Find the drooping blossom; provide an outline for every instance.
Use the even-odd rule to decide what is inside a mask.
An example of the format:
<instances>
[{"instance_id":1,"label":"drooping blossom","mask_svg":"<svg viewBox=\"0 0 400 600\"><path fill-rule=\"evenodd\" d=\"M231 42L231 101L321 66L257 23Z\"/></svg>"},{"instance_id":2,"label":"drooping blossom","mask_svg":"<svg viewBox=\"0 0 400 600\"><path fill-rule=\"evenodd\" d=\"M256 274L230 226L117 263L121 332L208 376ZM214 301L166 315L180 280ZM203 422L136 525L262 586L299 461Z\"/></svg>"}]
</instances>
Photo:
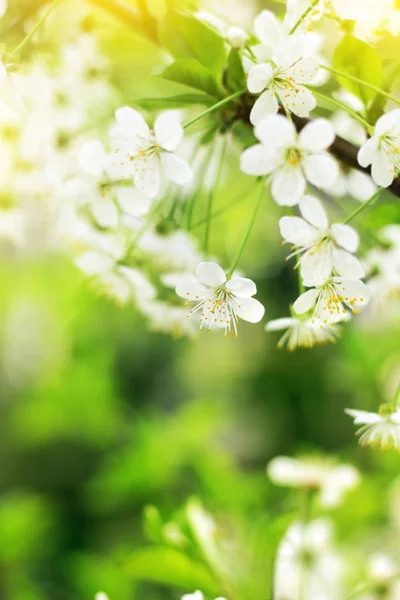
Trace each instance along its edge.
<instances>
[{"instance_id":1,"label":"drooping blossom","mask_svg":"<svg viewBox=\"0 0 400 600\"><path fill-rule=\"evenodd\" d=\"M340 334L340 329L332 323L326 326L320 326L313 319L305 317L301 314L296 316L280 318L268 322L264 330L269 332L286 330L278 343L278 348L282 348L286 344L289 350L292 351L299 347L306 348L311 348L318 345L336 341Z\"/></svg>"},{"instance_id":2,"label":"drooping blossom","mask_svg":"<svg viewBox=\"0 0 400 600\"><path fill-rule=\"evenodd\" d=\"M400 409L388 404L383 404L378 413L352 409L346 409L345 412L350 416L354 418L355 425L361 425L356 433L359 438L359 444L366 446L378 447L382 450L387 450L391 449L400 450Z\"/></svg>"}]
</instances>

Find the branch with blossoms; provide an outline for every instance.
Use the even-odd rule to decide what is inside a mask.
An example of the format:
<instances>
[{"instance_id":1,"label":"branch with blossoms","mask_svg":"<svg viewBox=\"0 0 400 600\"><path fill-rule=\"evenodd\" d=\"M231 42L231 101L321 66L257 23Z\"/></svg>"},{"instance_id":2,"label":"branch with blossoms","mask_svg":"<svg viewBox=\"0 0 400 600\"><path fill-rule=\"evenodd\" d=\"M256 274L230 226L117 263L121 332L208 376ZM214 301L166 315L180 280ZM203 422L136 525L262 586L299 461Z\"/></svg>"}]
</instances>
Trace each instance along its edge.
<instances>
[{"instance_id":1,"label":"branch with blossoms","mask_svg":"<svg viewBox=\"0 0 400 600\"><path fill-rule=\"evenodd\" d=\"M248 32L204 11L194 12L190 2L169 2L164 14L157 17L144 1L135 10L123 0L94 1L159 46L168 57L156 76L187 91L167 97L141 99L129 107L105 78L107 61L88 39L79 72L73 74L86 110L77 104L71 79L69 54L82 51L68 48L59 60L60 74L56 77L42 66L24 72L23 53L51 12L57 11L60 3L54 0L24 39L5 56L1 72L3 97L20 119L10 155L22 156L30 171L43 176L35 195L60 198L52 227L58 244L73 255L74 263L97 288L121 304L134 303L154 329L192 336L200 329L238 335L242 321L258 323L264 318L265 307L256 297L257 285L241 273L242 259L268 197L282 209L278 226L284 244L290 245L286 256L298 273L298 294L280 318L267 321L266 331L285 331L278 344L293 349L333 342L342 334L342 324L379 305L400 292L400 226L394 222L368 236L364 256L359 257L358 217L388 191L400 196L400 105L395 82L371 35L360 30L339 0L289 3L282 17L263 9ZM239 195L239 202L255 198L231 263L221 267L213 251L214 217L236 205L236 198L217 211L215 201L227 171L228 158L249 179L249 190ZM205 190L207 199L200 222L205 224L204 240L196 236L193 218L199 195ZM360 203L340 221L331 218L341 198L351 196ZM16 210L9 228L16 246L23 246L22 211ZM39 103L28 91L42 85L41 68L51 84ZM320 25L324 18L337 27L332 40ZM22 182L16 178L11 185L13 196L21 197ZM28 145L26 132L33 131L36 144ZM391 424L398 410L389 410ZM326 53L326 46L334 47L334 53Z\"/></svg>"}]
</instances>

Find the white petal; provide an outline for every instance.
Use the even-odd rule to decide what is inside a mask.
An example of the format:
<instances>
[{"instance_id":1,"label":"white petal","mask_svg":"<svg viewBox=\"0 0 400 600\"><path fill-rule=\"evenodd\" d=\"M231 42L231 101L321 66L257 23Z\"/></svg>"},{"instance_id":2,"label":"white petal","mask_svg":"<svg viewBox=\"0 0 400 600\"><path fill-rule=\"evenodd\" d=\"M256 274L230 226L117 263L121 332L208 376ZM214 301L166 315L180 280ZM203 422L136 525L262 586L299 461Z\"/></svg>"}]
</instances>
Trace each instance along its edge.
<instances>
[{"instance_id":1,"label":"white petal","mask_svg":"<svg viewBox=\"0 0 400 600\"><path fill-rule=\"evenodd\" d=\"M304 219L293 216L294 217L285 216L280 219L279 224L281 235L286 241L297 246L303 247L307 247L314 241L316 232Z\"/></svg>"},{"instance_id":2,"label":"white petal","mask_svg":"<svg viewBox=\"0 0 400 600\"><path fill-rule=\"evenodd\" d=\"M261 43L270 46L275 46L283 39L283 31L280 23L272 12L264 9L256 18L254 24L255 32Z\"/></svg>"},{"instance_id":3,"label":"white petal","mask_svg":"<svg viewBox=\"0 0 400 600\"><path fill-rule=\"evenodd\" d=\"M147 193L151 198L155 197L159 192L161 183L160 162L159 157L155 156L153 157L148 157L147 161L141 161L136 163L133 174L135 185L140 189Z\"/></svg>"},{"instance_id":4,"label":"white petal","mask_svg":"<svg viewBox=\"0 0 400 600\"><path fill-rule=\"evenodd\" d=\"M285 71L285 75L291 77L296 83L301 85L313 82L317 77L319 72L319 64L317 59L313 57L308 57L301 59L294 64Z\"/></svg>"},{"instance_id":5,"label":"white petal","mask_svg":"<svg viewBox=\"0 0 400 600\"><path fill-rule=\"evenodd\" d=\"M270 321L266 324L265 329L267 331L276 331L280 330L287 329L298 324L298 320L294 318L288 317L284 318L281 318Z\"/></svg>"},{"instance_id":6,"label":"white petal","mask_svg":"<svg viewBox=\"0 0 400 600\"><path fill-rule=\"evenodd\" d=\"M98 176L101 175L106 165L107 159L103 144L99 141L93 140L84 143L79 150L78 160L83 169L88 173Z\"/></svg>"},{"instance_id":7,"label":"white petal","mask_svg":"<svg viewBox=\"0 0 400 600\"><path fill-rule=\"evenodd\" d=\"M293 306L294 311L298 314L302 314L308 311L313 307L318 296L317 290L313 288L308 290L298 297Z\"/></svg>"},{"instance_id":8,"label":"white petal","mask_svg":"<svg viewBox=\"0 0 400 600\"><path fill-rule=\"evenodd\" d=\"M304 193L305 189L305 180L301 171L299 168L286 168L282 169L279 169L273 176L271 188L271 192L274 199L279 205L285 205L292 206L298 203L299 200Z\"/></svg>"},{"instance_id":9,"label":"white petal","mask_svg":"<svg viewBox=\"0 0 400 600\"><path fill-rule=\"evenodd\" d=\"M357 251L359 244L359 238L358 234L351 226L339 223L331 225L331 231L334 239L337 244L349 252L353 253Z\"/></svg>"},{"instance_id":10,"label":"white petal","mask_svg":"<svg viewBox=\"0 0 400 600\"><path fill-rule=\"evenodd\" d=\"M175 154L169 153L163 153L163 161L164 171L166 178L180 185L184 185L189 182L192 178L192 170L190 166L182 159Z\"/></svg>"},{"instance_id":11,"label":"white petal","mask_svg":"<svg viewBox=\"0 0 400 600\"><path fill-rule=\"evenodd\" d=\"M378 138L372 137L365 142L361 147L359 151L357 156L358 162L362 167L366 167L370 165L374 159L377 154L378 150L379 142Z\"/></svg>"},{"instance_id":12,"label":"white petal","mask_svg":"<svg viewBox=\"0 0 400 600\"><path fill-rule=\"evenodd\" d=\"M261 94L254 104L252 109L250 113L250 122L255 126L259 124L263 119L270 115L275 115L278 111L278 102L273 92L269 90L267 90Z\"/></svg>"},{"instance_id":13,"label":"white petal","mask_svg":"<svg viewBox=\"0 0 400 600\"><path fill-rule=\"evenodd\" d=\"M119 215L117 208L112 200L105 199L98 201L91 206L91 211L96 221L100 227L105 227L114 228L118 225Z\"/></svg>"},{"instance_id":14,"label":"white petal","mask_svg":"<svg viewBox=\"0 0 400 600\"><path fill-rule=\"evenodd\" d=\"M378 120L375 126L375 130L374 135L378 137L391 132L391 130L399 126L400 120L400 109L395 109L381 116Z\"/></svg>"},{"instance_id":15,"label":"white petal","mask_svg":"<svg viewBox=\"0 0 400 600\"><path fill-rule=\"evenodd\" d=\"M193 277L188 276L185 280L181 280L176 287L175 292L176 290L177 295L187 300L195 301L196 300L200 300L208 297L209 293L209 288L208 288Z\"/></svg>"},{"instance_id":16,"label":"white petal","mask_svg":"<svg viewBox=\"0 0 400 600\"><path fill-rule=\"evenodd\" d=\"M118 271L127 279L134 290L139 299L146 300L150 300L155 298L157 293L154 287L143 274L140 270L122 265L118 267Z\"/></svg>"},{"instance_id":17,"label":"white petal","mask_svg":"<svg viewBox=\"0 0 400 600\"><path fill-rule=\"evenodd\" d=\"M257 144L247 149L241 154L240 161L240 165L242 172L251 175L258 176L265 175L275 170L279 162L279 158L274 154L268 151L268 150L263 144Z\"/></svg>"},{"instance_id":18,"label":"white petal","mask_svg":"<svg viewBox=\"0 0 400 600\"><path fill-rule=\"evenodd\" d=\"M213 262L203 262L196 266L195 272L197 277L200 282L211 287L217 288L222 285L226 282L226 277L225 273L221 267L217 264Z\"/></svg>"},{"instance_id":19,"label":"white petal","mask_svg":"<svg viewBox=\"0 0 400 600\"><path fill-rule=\"evenodd\" d=\"M352 409L345 409L346 414L347 414L354 418L354 422L356 425L361 424L373 424L380 423L384 420L379 414L370 412Z\"/></svg>"},{"instance_id":20,"label":"white petal","mask_svg":"<svg viewBox=\"0 0 400 600\"><path fill-rule=\"evenodd\" d=\"M327 215L323 206L319 199L313 196L309 195L304 195L299 201L299 208L302 215L307 221L316 227L321 230L327 229L329 224Z\"/></svg>"},{"instance_id":21,"label":"white petal","mask_svg":"<svg viewBox=\"0 0 400 600\"><path fill-rule=\"evenodd\" d=\"M183 128L179 121L179 115L174 111L167 111L159 116L156 120L154 126L154 130L157 143L163 148L168 151L174 151L179 144L183 136Z\"/></svg>"},{"instance_id":22,"label":"white petal","mask_svg":"<svg viewBox=\"0 0 400 600\"><path fill-rule=\"evenodd\" d=\"M307 124L302 130L299 135L299 142L302 147L312 152L316 152L328 148L333 142L335 138L334 130L330 122L325 119L320 118Z\"/></svg>"},{"instance_id":23,"label":"white petal","mask_svg":"<svg viewBox=\"0 0 400 600\"><path fill-rule=\"evenodd\" d=\"M358 309L363 308L368 302L372 294L371 290L362 281L345 279L337 281L337 278L333 278L335 290L340 295L347 301L351 302L351 307Z\"/></svg>"},{"instance_id":24,"label":"white petal","mask_svg":"<svg viewBox=\"0 0 400 600\"><path fill-rule=\"evenodd\" d=\"M332 244L328 243L324 243L311 249L305 253L301 259L300 266L300 270L303 281L306 286L319 286L324 284L331 277L333 265L332 256Z\"/></svg>"},{"instance_id":25,"label":"white petal","mask_svg":"<svg viewBox=\"0 0 400 600\"><path fill-rule=\"evenodd\" d=\"M305 87L297 84L295 88L291 85L285 87L285 90L280 94L282 101L289 110L299 117L308 117L311 110L315 108L316 104L316 100L312 92Z\"/></svg>"},{"instance_id":26,"label":"white petal","mask_svg":"<svg viewBox=\"0 0 400 600\"><path fill-rule=\"evenodd\" d=\"M124 130L124 133L127 135L142 136L147 138L149 134L149 128L142 115L138 111L126 106L116 110L115 116L118 123Z\"/></svg>"},{"instance_id":27,"label":"white petal","mask_svg":"<svg viewBox=\"0 0 400 600\"><path fill-rule=\"evenodd\" d=\"M339 275L344 278L349 279L361 279L364 275L364 270L357 258L348 252L344 250L338 249L333 249L333 263L336 270Z\"/></svg>"},{"instance_id":28,"label":"white petal","mask_svg":"<svg viewBox=\"0 0 400 600\"><path fill-rule=\"evenodd\" d=\"M302 161L305 175L308 181L317 187L324 189L326 187L333 185L338 174L338 167L336 161L330 156L326 154L313 154L308 156Z\"/></svg>"},{"instance_id":29,"label":"white petal","mask_svg":"<svg viewBox=\"0 0 400 600\"><path fill-rule=\"evenodd\" d=\"M84 253L75 259L75 263L82 272L89 276L94 275L99 275L109 271L114 265L114 261L109 257L105 255L98 253L94 251L89 251Z\"/></svg>"},{"instance_id":30,"label":"white petal","mask_svg":"<svg viewBox=\"0 0 400 600\"><path fill-rule=\"evenodd\" d=\"M366 201L368 199L376 192L377 188L369 175L365 173L358 171L354 169L348 175L347 181L348 185L348 190L351 196L358 200L362 202Z\"/></svg>"},{"instance_id":31,"label":"white petal","mask_svg":"<svg viewBox=\"0 0 400 600\"><path fill-rule=\"evenodd\" d=\"M259 123L255 129L255 136L268 147L284 148L296 145L297 135L294 124L287 118L281 115L272 115L267 117Z\"/></svg>"},{"instance_id":32,"label":"white petal","mask_svg":"<svg viewBox=\"0 0 400 600\"><path fill-rule=\"evenodd\" d=\"M256 323L260 321L264 316L265 310L264 306L257 300L253 298L244 298L239 300L239 303L236 309L237 315L242 319L251 323Z\"/></svg>"},{"instance_id":33,"label":"white petal","mask_svg":"<svg viewBox=\"0 0 400 600\"><path fill-rule=\"evenodd\" d=\"M376 184L382 187L388 187L392 183L394 178L395 172L394 168L388 156L383 149L380 149L375 156L372 162L371 173L373 179Z\"/></svg>"},{"instance_id":34,"label":"white petal","mask_svg":"<svg viewBox=\"0 0 400 600\"><path fill-rule=\"evenodd\" d=\"M132 216L139 217L148 213L151 205L151 198L143 191L133 187L124 187L126 186L116 188L116 195L118 203L124 213Z\"/></svg>"},{"instance_id":35,"label":"white petal","mask_svg":"<svg viewBox=\"0 0 400 600\"><path fill-rule=\"evenodd\" d=\"M291 66L302 58L304 54L304 39L300 36L291 36L286 38L274 48L273 55L273 61L281 67L285 68Z\"/></svg>"},{"instance_id":36,"label":"white petal","mask_svg":"<svg viewBox=\"0 0 400 600\"><path fill-rule=\"evenodd\" d=\"M248 298L256 294L257 290L255 283L251 280L247 278L236 277L226 282L226 288L239 298Z\"/></svg>"},{"instance_id":37,"label":"white petal","mask_svg":"<svg viewBox=\"0 0 400 600\"><path fill-rule=\"evenodd\" d=\"M258 64L251 68L248 76L247 85L249 92L256 94L262 92L266 88L270 81L273 75L273 71L272 67L268 62L263 64Z\"/></svg>"}]
</instances>

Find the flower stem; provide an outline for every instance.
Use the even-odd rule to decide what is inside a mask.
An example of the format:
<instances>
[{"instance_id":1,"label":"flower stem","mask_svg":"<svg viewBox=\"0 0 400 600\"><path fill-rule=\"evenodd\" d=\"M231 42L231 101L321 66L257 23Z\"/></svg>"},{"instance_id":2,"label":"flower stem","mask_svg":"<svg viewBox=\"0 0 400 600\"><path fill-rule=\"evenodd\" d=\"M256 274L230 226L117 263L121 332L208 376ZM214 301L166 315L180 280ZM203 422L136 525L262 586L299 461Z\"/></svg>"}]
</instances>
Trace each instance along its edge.
<instances>
[{"instance_id":1,"label":"flower stem","mask_svg":"<svg viewBox=\"0 0 400 600\"><path fill-rule=\"evenodd\" d=\"M234 93L218 102L184 124L183 126L184 130L205 116L211 113L235 99L246 93L248 89L243 89Z\"/></svg>"},{"instance_id":2,"label":"flower stem","mask_svg":"<svg viewBox=\"0 0 400 600\"><path fill-rule=\"evenodd\" d=\"M228 280L232 275L239 262L249 238L256 219L259 208L260 208L263 197L264 189L264 177L260 182L260 190L259 195L252 217L247 231L243 239L242 243L232 264L227 274Z\"/></svg>"},{"instance_id":3,"label":"flower stem","mask_svg":"<svg viewBox=\"0 0 400 600\"><path fill-rule=\"evenodd\" d=\"M375 128L370 124L360 115L355 111L349 107L345 104L329 96L324 95L317 91L313 90L313 94L318 97L345 111L355 119L357 120L367 129L368 133L372 134Z\"/></svg>"},{"instance_id":4,"label":"flower stem","mask_svg":"<svg viewBox=\"0 0 400 600\"><path fill-rule=\"evenodd\" d=\"M210 232L212 215L212 208L215 196L218 189L221 177L227 146L227 135L225 135L222 140L222 144L218 163L214 181L208 197L207 213L206 228L205 232L204 249L204 253L205 257L208 257Z\"/></svg>"},{"instance_id":5,"label":"flower stem","mask_svg":"<svg viewBox=\"0 0 400 600\"><path fill-rule=\"evenodd\" d=\"M308 15L317 4L318 4L319 0L314 0L311 4L304 12L299 18L295 24L290 31L290 35L294 33L297 29L298 27Z\"/></svg>"},{"instance_id":6,"label":"flower stem","mask_svg":"<svg viewBox=\"0 0 400 600\"><path fill-rule=\"evenodd\" d=\"M339 70L325 65L320 65L321 68L341 77L343 77L355 82L365 87L375 91L380 94L395 102L396 104L400 104L400 100L391 94L374 85L364 81L363 80Z\"/></svg>"},{"instance_id":7,"label":"flower stem","mask_svg":"<svg viewBox=\"0 0 400 600\"><path fill-rule=\"evenodd\" d=\"M386 188L382 187L380 187L370 198L363 203L352 213L343 221L343 225L348 223L356 216L376 200Z\"/></svg>"},{"instance_id":8,"label":"flower stem","mask_svg":"<svg viewBox=\"0 0 400 600\"><path fill-rule=\"evenodd\" d=\"M47 18L60 0L53 0L53 1L33 28L10 54L9 56L12 57L20 53L24 47L31 39Z\"/></svg>"}]
</instances>

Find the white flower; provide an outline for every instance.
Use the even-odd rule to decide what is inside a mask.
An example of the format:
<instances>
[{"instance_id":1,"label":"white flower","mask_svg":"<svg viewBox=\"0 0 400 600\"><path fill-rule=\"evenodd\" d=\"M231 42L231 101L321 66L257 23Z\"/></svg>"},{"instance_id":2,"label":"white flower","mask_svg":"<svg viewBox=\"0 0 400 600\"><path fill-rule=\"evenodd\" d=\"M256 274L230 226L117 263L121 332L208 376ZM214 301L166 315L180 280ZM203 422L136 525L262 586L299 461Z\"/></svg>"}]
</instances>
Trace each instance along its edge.
<instances>
[{"instance_id":1,"label":"white flower","mask_svg":"<svg viewBox=\"0 0 400 600\"><path fill-rule=\"evenodd\" d=\"M333 272L341 277L348 279L361 279L364 275L364 271L357 259L352 254L358 249L359 239L357 232L351 227L340 223L329 225L328 218L321 202L315 197L306 195L299 200L299 208L303 218L292 216L282 217L279 222L281 234L285 241L295 245L295 250L290 256L302 254L299 261L302 279L307 287L322 285L332 276Z\"/></svg>"},{"instance_id":2,"label":"white flower","mask_svg":"<svg viewBox=\"0 0 400 600\"><path fill-rule=\"evenodd\" d=\"M181 600L204 600L204 597L202 592L198 590L195 591L195 592L191 594L187 594L183 595ZM226 600L225 598L219 597L214 600Z\"/></svg>"},{"instance_id":3,"label":"white flower","mask_svg":"<svg viewBox=\"0 0 400 600\"><path fill-rule=\"evenodd\" d=\"M347 309L356 314L366 305L371 296L371 292L367 286L360 280L345 280L338 277L334 277L323 285L308 290L299 296L292 307L297 314L303 314L313 309L313 314L312 319L321 326L342 320L346 321L349 315Z\"/></svg>"},{"instance_id":4,"label":"white flower","mask_svg":"<svg viewBox=\"0 0 400 600\"><path fill-rule=\"evenodd\" d=\"M360 478L357 469L351 465L346 464L340 465L332 464L330 460L314 458L296 459L284 456L280 456L275 458L268 464L267 473L270 479L277 485L314 490L318 492L318 498L321 505L327 508L332 508L338 506L341 502L344 495L347 491L358 485Z\"/></svg>"},{"instance_id":5,"label":"white flower","mask_svg":"<svg viewBox=\"0 0 400 600\"><path fill-rule=\"evenodd\" d=\"M224 271L220 266L212 262L201 262L195 269L196 277L189 277L177 285L176 294L190 302L196 302L196 306L190 311L190 316L199 312L200 318L200 328L206 326L210 330L214 327L225 329L225 335L233 330L237 336L239 318L254 323L259 322L264 314L264 307L260 302L253 298L257 291L256 286L252 280L240 277L235 277L228 280Z\"/></svg>"},{"instance_id":6,"label":"white flower","mask_svg":"<svg viewBox=\"0 0 400 600\"><path fill-rule=\"evenodd\" d=\"M337 176L338 170L336 161L325 151L332 143L335 137L333 129L329 122L324 119L318 119L306 125L298 135L293 123L281 115L275 115L265 118L255 129L255 135L262 142L245 150L241 156L241 168L244 173L258 176L270 174L272 182L271 193L276 202L281 205L295 205L304 194L306 186L306 181L317 187L324 189L333 184Z\"/></svg>"},{"instance_id":7,"label":"white flower","mask_svg":"<svg viewBox=\"0 0 400 600\"><path fill-rule=\"evenodd\" d=\"M400 109L395 109L385 114L379 118L375 126L374 135L363 144L358 153L358 162L363 167L367 167L371 164L371 171L372 177L376 184L383 187L388 187L399 172L400 168Z\"/></svg>"},{"instance_id":8,"label":"white flower","mask_svg":"<svg viewBox=\"0 0 400 600\"><path fill-rule=\"evenodd\" d=\"M240 27L232 26L227 29L226 35L226 39L231 46L235 49L238 50L242 49L245 45L249 37L247 33Z\"/></svg>"},{"instance_id":9,"label":"white flower","mask_svg":"<svg viewBox=\"0 0 400 600\"><path fill-rule=\"evenodd\" d=\"M108 595L103 592L98 592L95 596L95 600L109 600L109 599Z\"/></svg>"},{"instance_id":10,"label":"white flower","mask_svg":"<svg viewBox=\"0 0 400 600\"><path fill-rule=\"evenodd\" d=\"M299 116L306 117L316 105L316 101L312 93L304 84L310 84L318 77L319 65L315 57L306 56L305 43L304 37L299 35L287 36L277 18L269 11L262 11L255 20L255 29L257 36L261 42L261 46L252 49L259 60L259 64L254 65L250 70L248 76L248 90L252 93L257 94L262 93L254 105L250 115L251 122L255 125L269 114L275 114L278 110L279 102L290 111Z\"/></svg>"},{"instance_id":11,"label":"white flower","mask_svg":"<svg viewBox=\"0 0 400 600\"><path fill-rule=\"evenodd\" d=\"M340 334L339 329L333 324L320 327L316 322L309 318L305 318L302 316L295 316L293 317L280 318L268 322L265 328L268 332L272 331L287 330L278 342L278 347L282 348L286 343L289 350L292 351L299 347L310 348L317 345L336 341Z\"/></svg>"},{"instance_id":12,"label":"white flower","mask_svg":"<svg viewBox=\"0 0 400 600\"><path fill-rule=\"evenodd\" d=\"M351 409L346 409L345 412L349 415L354 418L354 423L361 426L357 433L360 445L375 446L379 446L381 450L392 449L400 450L400 408L395 408L391 405L381 405L379 413L370 412Z\"/></svg>"},{"instance_id":13,"label":"white flower","mask_svg":"<svg viewBox=\"0 0 400 600\"><path fill-rule=\"evenodd\" d=\"M165 112L156 119L153 132L148 126L139 112L129 107L123 107L116 111L117 125L112 129L111 142L113 150L111 157L111 171L115 176L123 179L132 178L138 188L147 192L149 196L154 197L159 191L163 174L168 179L180 185L188 183L192 175L191 167L174 153L183 136L183 129L175 112Z\"/></svg>"}]
</instances>

